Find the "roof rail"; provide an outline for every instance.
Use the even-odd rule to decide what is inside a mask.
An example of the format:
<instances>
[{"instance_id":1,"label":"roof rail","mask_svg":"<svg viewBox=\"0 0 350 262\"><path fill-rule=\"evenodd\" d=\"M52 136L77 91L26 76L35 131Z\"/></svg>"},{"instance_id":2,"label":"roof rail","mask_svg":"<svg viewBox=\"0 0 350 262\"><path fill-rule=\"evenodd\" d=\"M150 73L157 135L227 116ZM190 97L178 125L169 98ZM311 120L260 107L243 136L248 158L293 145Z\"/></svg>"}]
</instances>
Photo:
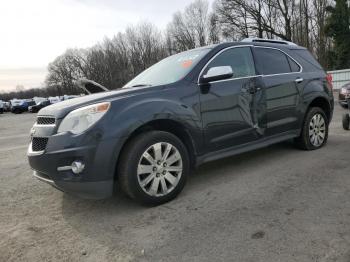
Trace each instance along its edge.
<instances>
[{"instance_id":1,"label":"roof rail","mask_svg":"<svg viewBox=\"0 0 350 262\"><path fill-rule=\"evenodd\" d=\"M240 41L243 42L263 42L268 43L283 44L293 46L298 46L298 45L292 42L283 40L266 39L260 38L246 38Z\"/></svg>"}]
</instances>

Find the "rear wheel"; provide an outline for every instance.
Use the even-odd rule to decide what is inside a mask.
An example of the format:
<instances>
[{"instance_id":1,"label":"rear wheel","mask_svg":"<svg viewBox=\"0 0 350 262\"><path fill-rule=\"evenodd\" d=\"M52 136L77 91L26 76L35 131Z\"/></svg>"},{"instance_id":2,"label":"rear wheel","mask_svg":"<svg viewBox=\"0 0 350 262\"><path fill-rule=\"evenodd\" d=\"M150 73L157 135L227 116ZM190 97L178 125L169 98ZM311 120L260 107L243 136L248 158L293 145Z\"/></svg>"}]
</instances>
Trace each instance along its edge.
<instances>
[{"instance_id":1,"label":"rear wheel","mask_svg":"<svg viewBox=\"0 0 350 262\"><path fill-rule=\"evenodd\" d=\"M190 171L190 163L187 150L183 143L175 136L170 133L161 131L151 131L140 135L134 138L126 147L122 154L118 170L119 180L123 191L130 197L144 204L156 205L164 203L173 199L181 192L185 184L187 176Z\"/></svg>"},{"instance_id":2,"label":"rear wheel","mask_svg":"<svg viewBox=\"0 0 350 262\"><path fill-rule=\"evenodd\" d=\"M302 149L307 150L313 150L321 148L327 142L328 136L328 120L324 112L321 108L315 107L308 110L303 125L302 129L301 134L295 141L297 146Z\"/></svg>"},{"instance_id":3,"label":"rear wheel","mask_svg":"<svg viewBox=\"0 0 350 262\"><path fill-rule=\"evenodd\" d=\"M350 128L350 117L348 113L344 114L343 113L342 122L343 127L345 130L349 130Z\"/></svg>"}]
</instances>

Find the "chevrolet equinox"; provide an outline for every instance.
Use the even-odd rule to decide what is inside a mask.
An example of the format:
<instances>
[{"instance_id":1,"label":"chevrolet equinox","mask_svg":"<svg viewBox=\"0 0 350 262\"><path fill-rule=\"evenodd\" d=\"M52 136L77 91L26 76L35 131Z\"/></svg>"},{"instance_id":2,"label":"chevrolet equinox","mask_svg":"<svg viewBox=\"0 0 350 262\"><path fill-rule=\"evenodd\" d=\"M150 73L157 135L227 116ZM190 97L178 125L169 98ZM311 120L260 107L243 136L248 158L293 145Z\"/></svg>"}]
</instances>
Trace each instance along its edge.
<instances>
[{"instance_id":1,"label":"chevrolet equinox","mask_svg":"<svg viewBox=\"0 0 350 262\"><path fill-rule=\"evenodd\" d=\"M199 48L173 55L157 63L141 73L119 90L111 91L95 82L87 80L78 81L78 86L96 93L48 106L39 111L36 122L31 130L31 140L27 155L35 177L61 190L81 197L98 199L112 196L115 182L130 197L141 203L155 205L169 201L177 196L183 188L192 169L203 163L263 147L286 140L292 139L299 148L306 150L317 150L327 143L328 127L332 117L334 105L331 80L319 64L307 50L291 42L251 38L241 42L225 43Z\"/></svg>"}]
</instances>

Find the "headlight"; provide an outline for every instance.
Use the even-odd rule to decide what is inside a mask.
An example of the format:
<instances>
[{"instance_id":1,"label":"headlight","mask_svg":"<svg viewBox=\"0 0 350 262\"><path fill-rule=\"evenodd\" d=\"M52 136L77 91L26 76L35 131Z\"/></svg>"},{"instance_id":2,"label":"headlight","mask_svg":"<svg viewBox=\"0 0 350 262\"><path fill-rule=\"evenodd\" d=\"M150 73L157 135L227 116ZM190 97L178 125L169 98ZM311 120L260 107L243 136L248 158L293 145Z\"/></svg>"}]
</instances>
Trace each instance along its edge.
<instances>
[{"instance_id":1,"label":"headlight","mask_svg":"<svg viewBox=\"0 0 350 262\"><path fill-rule=\"evenodd\" d=\"M71 131L74 134L78 134L83 132L100 120L109 109L111 104L108 102L103 102L105 103L100 103L83 107L75 110L71 112L64 118L59 127L58 132L59 133Z\"/></svg>"}]
</instances>

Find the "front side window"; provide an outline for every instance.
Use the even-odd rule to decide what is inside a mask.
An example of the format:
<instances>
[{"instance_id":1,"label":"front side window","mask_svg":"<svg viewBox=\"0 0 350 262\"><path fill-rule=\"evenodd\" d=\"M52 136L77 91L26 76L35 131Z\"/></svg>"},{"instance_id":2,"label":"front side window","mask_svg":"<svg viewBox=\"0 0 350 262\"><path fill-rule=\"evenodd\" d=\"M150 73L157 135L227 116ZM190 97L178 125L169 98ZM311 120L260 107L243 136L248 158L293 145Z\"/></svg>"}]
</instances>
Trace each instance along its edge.
<instances>
[{"instance_id":1,"label":"front side window","mask_svg":"<svg viewBox=\"0 0 350 262\"><path fill-rule=\"evenodd\" d=\"M280 74L285 73L290 73L291 69L287 58L287 55L280 51L276 49L266 48L261 48L257 47L256 49L255 47L255 53L258 60L261 66L261 69L264 75Z\"/></svg>"},{"instance_id":2,"label":"front side window","mask_svg":"<svg viewBox=\"0 0 350 262\"><path fill-rule=\"evenodd\" d=\"M237 47L235 48L231 48L224 51L216 57L210 62L205 70L204 69L203 75L205 75L209 69L213 67L226 66L230 66L233 71L233 78L247 77L255 75L255 69L254 62L252 54L250 47Z\"/></svg>"},{"instance_id":3,"label":"front side window","mask_svg":"<svg viewBox=\"0 0 350 262\"><path fill-rule=\"evenodd\" d=\"M202 48L200 49L196 49L180 53L166 58L157 63L144 71L137 76L123 87L124 88L140 86L150 86L170 84L180 80L186 76L197 64L211 49L209 48Z\"/></svg>"}]
</instances>

